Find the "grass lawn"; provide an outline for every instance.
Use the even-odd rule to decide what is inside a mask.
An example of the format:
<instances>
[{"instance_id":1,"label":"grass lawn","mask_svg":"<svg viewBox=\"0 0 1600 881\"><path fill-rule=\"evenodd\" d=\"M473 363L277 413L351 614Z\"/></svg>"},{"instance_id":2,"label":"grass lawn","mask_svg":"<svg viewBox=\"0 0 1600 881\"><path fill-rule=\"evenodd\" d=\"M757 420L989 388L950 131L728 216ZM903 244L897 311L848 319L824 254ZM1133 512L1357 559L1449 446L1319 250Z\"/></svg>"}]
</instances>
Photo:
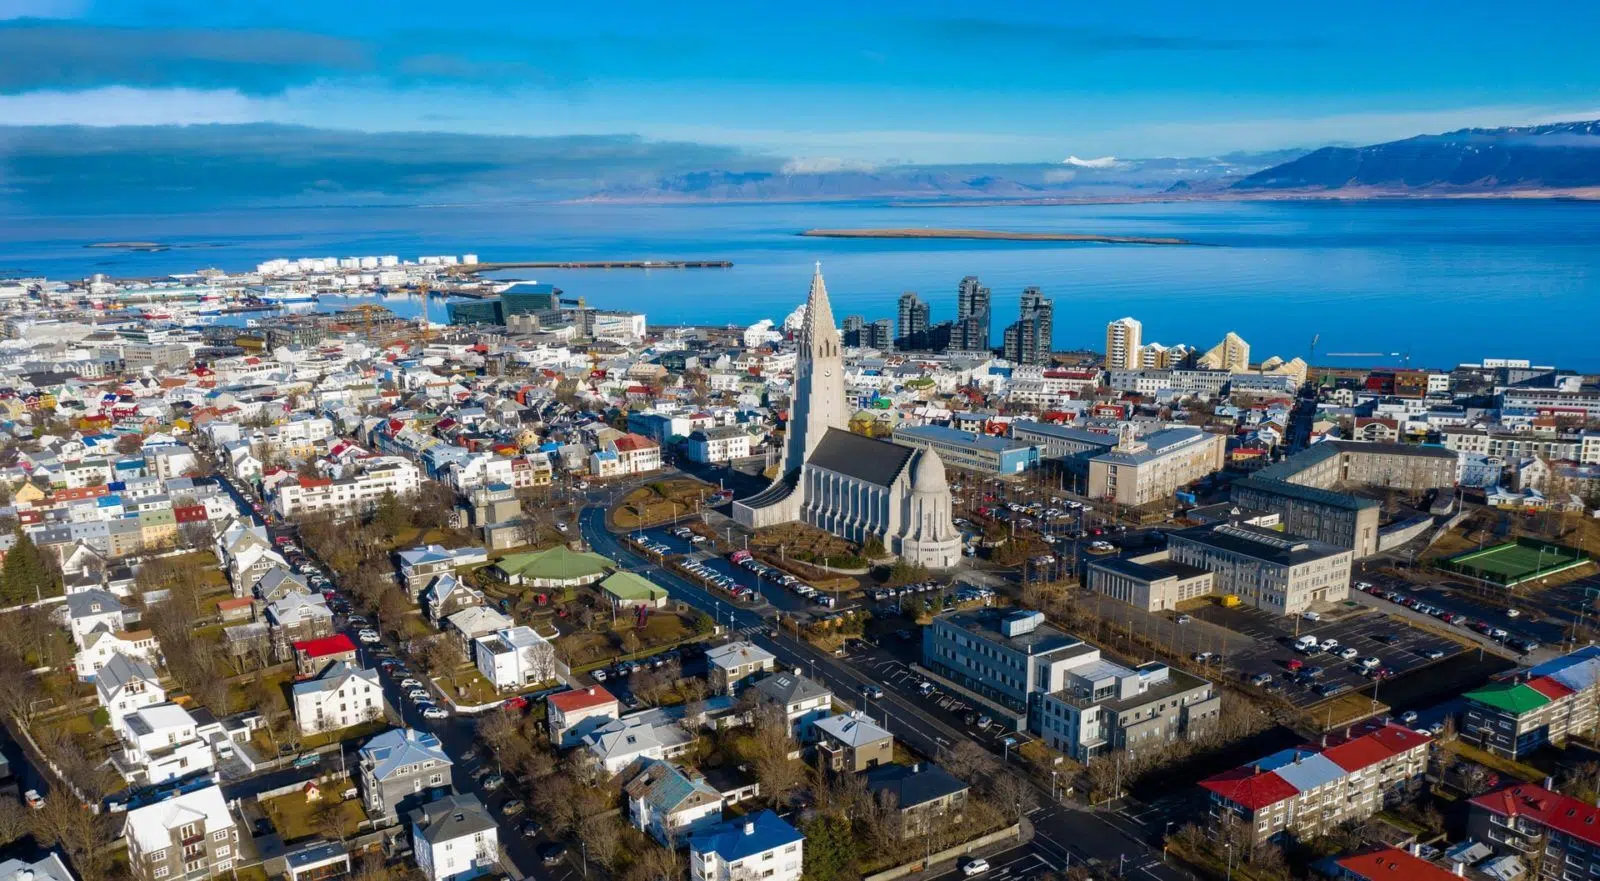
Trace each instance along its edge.
<instances>
[{"instance_id":1,"label":"grass lawn","mask_svg":"<svg viewBox=\"0 0 1600 881\"><path fill-rule=\"evenodd\" d=\"M480 705L498 700L501 696L493 686L475 667L463 666L454 673L442 675L434 678L435 683L448 692L460 705Z\"/></svg>"},{"instance_id":2,"label":"grass lawn","mask_svg":"<svg viewBox=\"0 0 1600 881\"><path fill-rule=\"evenodd\" d=\"M1539 782L1549 776L1547 772L1529 764L1499 756L1458 740L1439 745L1444 749L1454 753L1463 759L1469 760L1502 773L1511 775L1526 781Z\"/></svg>"},{"instance_id":3,"label":"grass lawn","mask_svg":"<svg viewBox=\"0 0 1600 881\"><path fill-rule=\"evenodd\" d=\"M1317 704L1307 709L1303 714L1306 725L1314 729L1330 731L1365 719L1388 710L1389 706L1380 701L1375 703L1369 695L1351 692Z\"/></svg>"},{"instance_id":4,"label":"grass lawn","mask_svg":"<svg viewBox=\"0 0 1600 881\"><path fill-rule=\"evenodd\" d=\"M285 842L311 837L328 837L322 815L334 811L346 837L354 834L360 822L367 818L359 798L341 801L340 793L355 784L345 777L321 784L322 800L310 802L299 792L290 793L263 802L262 806Z\"/></svg>"},{"instance_id":5,"label":"grass lawn","mask_svg":"<svg viewBox=\"0 0 1600 881\"><path fill-rule=\"evenodd\" d=\"M301 736L301 751L312 750L332 743L350 740L365 740L389 728L387 721L381 719L374 721L366 722L353 726L328 732L320 732Z\"/></svg>"},{"instance_id":6,"label":"grass lawn","mask_svg":"<svg viewBox=\"0 0 1600 881\"><path fill-rule=\"evenodd\" d=\"M644 524L654 524L691 514L698 510L702 498L713 493L714 489L696 480L675 479L655 482L630 493L621 500L613 511L613 522L620 528L632 528Z\"/></svg>"},{"instance_id":7,"label":"grass lawn","mask_svg":"<svg viewBox=\"0 0 1600 881\"><path fill-rule=\"evenodd\" d=\"M294 672L292 666L286 666L267 671L263 675L267 693L280 696L282 703L267 709L274 710L287 710L290 705L290 697L288 689L293 680ZM250 676L243 680L229 683L228 700L229 713L239 712L252 707L251 701L254 690L254 677Z\"/></svg>"}]
</instances>

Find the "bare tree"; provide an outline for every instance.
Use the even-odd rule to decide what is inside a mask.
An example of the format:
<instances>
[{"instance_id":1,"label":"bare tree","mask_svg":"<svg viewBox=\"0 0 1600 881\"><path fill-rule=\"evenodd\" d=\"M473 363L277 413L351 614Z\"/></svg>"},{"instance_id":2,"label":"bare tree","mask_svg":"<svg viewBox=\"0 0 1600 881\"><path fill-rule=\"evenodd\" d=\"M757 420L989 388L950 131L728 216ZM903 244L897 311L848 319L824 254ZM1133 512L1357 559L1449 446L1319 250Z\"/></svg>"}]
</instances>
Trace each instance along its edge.
<instances>
[{"instance_id":1,"label":"bare tree","mask_svg":"<svg viewBox=\"0 0 1600 881\"><path fill-rule=\"evenodd\" d=\"M794 749L787 717L782 709L771 704L758 704L753 712L751 745L754 771L761 784L762 792L777 804L781 804L788 794L798 787L803 778L804 767L789 756Z\"/></svg>"},{"instance_id":2,"label":"bare tree","mask_svg":"<svg viewBox=\"0 0 1600 881\"><path fill-rule=\"evenodd\" d=\"M8 796L0 796L0 846L7 845L30 833L31 817L18 799Z\"/></svg>"}]
</instances>

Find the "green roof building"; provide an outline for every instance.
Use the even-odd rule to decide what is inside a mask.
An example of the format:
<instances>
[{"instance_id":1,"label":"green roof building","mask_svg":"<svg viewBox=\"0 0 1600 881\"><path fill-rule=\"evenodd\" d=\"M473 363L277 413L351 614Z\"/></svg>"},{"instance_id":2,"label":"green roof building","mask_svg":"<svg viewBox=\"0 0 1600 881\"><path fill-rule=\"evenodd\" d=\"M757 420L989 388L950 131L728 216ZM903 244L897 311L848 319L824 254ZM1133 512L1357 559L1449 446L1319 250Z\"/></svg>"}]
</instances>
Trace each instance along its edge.
<instances>
[{"instance_id":1,"label":"green roof building","mask_svg":"<svg viewBox=\"0 0 1600 881\"><path fill-rule=\"evenodd\" d=\"M647 606L651 608L662 608L667 604L668 591L641 576L630 572L618 571L606 578L600 583L600 587L617 608L631 608L641 606Z\"/></svg>"},{"instance_id":2,"label":"green roof building","mask_svg":"<svg viewBox=\"0 0 1600 881\"><path fill-rule=\"evenodd\" d=\"M592 583L599 580L616 567L607 557L591 552L573 551L564 546L559 545L546 550L508 555L494 563L490 569L491 573L510 584L538 587L568 587Z\"/></svg>"}]
</instances>

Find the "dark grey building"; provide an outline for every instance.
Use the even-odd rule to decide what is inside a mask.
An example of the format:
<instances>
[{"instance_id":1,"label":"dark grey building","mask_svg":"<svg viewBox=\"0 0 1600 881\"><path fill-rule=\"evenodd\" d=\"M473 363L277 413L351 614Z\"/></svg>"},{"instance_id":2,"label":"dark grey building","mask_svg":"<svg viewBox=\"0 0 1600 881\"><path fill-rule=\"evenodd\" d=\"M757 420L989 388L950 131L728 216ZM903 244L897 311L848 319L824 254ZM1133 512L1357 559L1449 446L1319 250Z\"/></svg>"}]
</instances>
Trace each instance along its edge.
<instances>
[{"instance_id":1,"label":"dark grey building","mask_svg":"<svg viewBox=\"0 0 1600 881\"><path fill-rule=\"evenodd\" d=\"M864 316L858 314L845 316L842 323L841 345L852 347L857 347L866 345L864 340L866 323Z\"/></svg>"},{"instance_id":2,"label":"dark grey building","mask_svg":"<svg viewBox=\"0 0 1600 881\"><path fill-rule=\"evenodd\" d=\"M443 750L438 737L432 733L410 729L392 729L374 737L359 750L359 780L367 813L377 823L397 821L402 812L428 802L451 789L452 781L452 762Z\"/></svg>"},{"instance_id":3,"label":"dark grey building","mask_svg":"<svg viewBox=\"0 0 1600 881\"><path fill-rule=\"evenodd\" d=\"M876 798L897 808L900 822L899 836L903 838L918 837L930 831L936 821L945 818L950 822L957 822L964 811L969 797L969 785L931 762L909 765L883 765L866 772L866 785Z\"/></svg>"},{"instance_id":4,"label":"dark grey building","mask_svg":"<svg viewBox=\"0 0 1600 881\"><path fill-rule=\"evenodd\" d=\"M1044 297L1040 288L1030 286L1023 291L1020 303L1020 318L1006 328L1003 340L1003 357L1016 363L1027 364L1048 364L1052 350L1053 320L1053 301Z\"/></svg>"},{"instance_id":5,"label":"dark grey building","mask_svg":"<svg viewBox=\"0 0 1600 881\"><path fill-rule=\"evenodd\" d=\"M896 347L903 350L922 350L927 348L927 332L929 327L931 314L929 304L921 300L916 293L908 291L902 294L898 301Z\"/></svg>"},{"instance_id":6,"label":"dark grey building","mask_svg":"<svg viewBox=\"0 0 1600 881\"><path fill-rule=\"evenodd\" d=\"M951 334L950 348L961 351L986 351L990 349L991 317L991 291L973 275L962 278L958 288L957 318Z\"/></svg>"},{"instance_id":7,"label":"dark grey building","mask_svg":"<svg viewBox=\"0 0 1600 881\"><path fill-rule=\"evenodd\" d=\"M891 351L894 346L894 323L889 319L878 319L865 327L863 331L865 335L862 345L865 347L878 349L884 351Z\"/></svg>"}]
</instances>

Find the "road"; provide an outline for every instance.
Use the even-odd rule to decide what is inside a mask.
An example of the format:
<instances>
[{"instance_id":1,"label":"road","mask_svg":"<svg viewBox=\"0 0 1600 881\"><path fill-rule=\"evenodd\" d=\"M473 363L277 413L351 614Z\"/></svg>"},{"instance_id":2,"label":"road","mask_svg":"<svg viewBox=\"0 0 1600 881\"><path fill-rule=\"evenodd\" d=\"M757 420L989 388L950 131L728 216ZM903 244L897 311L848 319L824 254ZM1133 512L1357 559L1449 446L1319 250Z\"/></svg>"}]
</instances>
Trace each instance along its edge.
<instances>
[{"instance_id":1,"label":"road","mask_svg":"<svg viewBox=\"0 0 1600 881\"><path fill-rule=\"evenodd\" d=\"M593 550L665 587L672 597L712 615L730 629L772 653L782 665L805 672L831 689L836 697L862 707L904 743L935 759L967 735L947 724L910 699L886 688L882 699L866 700L864 688L880 684L873 676L791 637L770 638L770 623L754 611L724 599L640 557L606 528L604 508L594 505L584 511L580 521L581 534ZM1110 866L1123 862L1139 868L1140 874L1158 881L1181 881L1192 876L1159 863L1159 850L1146 843L1143 832L1124 818L1071 804L1053 805L1030 815L1045 842L1054 842L1079 859L1095 858Z\"/></svg>"}]
</instances>

